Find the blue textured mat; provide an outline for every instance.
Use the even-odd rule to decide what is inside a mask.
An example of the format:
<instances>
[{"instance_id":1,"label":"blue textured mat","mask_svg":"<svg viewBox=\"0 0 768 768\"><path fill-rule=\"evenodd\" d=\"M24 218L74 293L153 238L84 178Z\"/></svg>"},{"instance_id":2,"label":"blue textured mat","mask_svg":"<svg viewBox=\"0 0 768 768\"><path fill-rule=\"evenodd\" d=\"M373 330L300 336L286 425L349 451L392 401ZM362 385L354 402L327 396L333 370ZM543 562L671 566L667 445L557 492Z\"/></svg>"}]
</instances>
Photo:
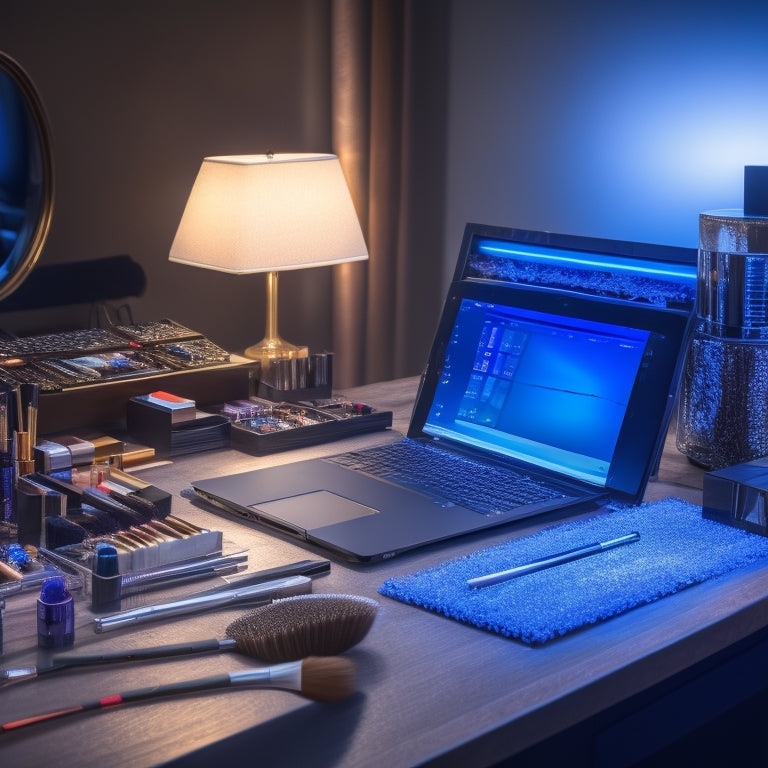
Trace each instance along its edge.
<instances>
[{"instance_id":1,"label":"blue textured mat","mask_svg":"<svg viewBox=\"0 0 768 768\"><path fill-rule=\"evenodd\" d=\"M532 535L491 547L413 574L387 580L378 591L383 595L444 614L451 618L531 644L542 643L580 628L609 618L768 556L768 539L701 517L701 507L676 499L667 499L619 509L588 519L558 524ZM500 571L573 548L635 532L641 533L640 541L496 585L474 589L465 584L469 578Z\"/></svg>"}]
</instances>

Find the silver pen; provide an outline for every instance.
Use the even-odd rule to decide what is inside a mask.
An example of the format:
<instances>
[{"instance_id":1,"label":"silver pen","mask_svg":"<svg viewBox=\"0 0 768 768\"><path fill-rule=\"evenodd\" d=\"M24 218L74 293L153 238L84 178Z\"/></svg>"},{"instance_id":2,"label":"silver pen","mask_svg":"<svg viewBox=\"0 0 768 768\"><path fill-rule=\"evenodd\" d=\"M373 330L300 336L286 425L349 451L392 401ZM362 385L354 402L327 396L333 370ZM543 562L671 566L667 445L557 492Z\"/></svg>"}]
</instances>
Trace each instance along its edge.
<instances>
[{"instance_id":1,"label":"silver pen","mask_svg":"<svg viewBox=\"0 0 768 768\"><path fill-rule=\"evenodd\" d=\"M472 578L467 581L468 586L475 588L492 585L589 556L623 545L639 541L640 535L637 531L623 536L603 542L598 542L555 554L542 559L499 572Z\"/></svg>"},{"instance_id":2,"label":"silver pen","mask_svg":"<svg viewBox=\"0 0 768 768\"><path fill-rule=\"evenodd\" d=\"M197 612L210 608L253 602L268 603L275 599L301 594L306 594L312 591L312 580L306 576L297 575L237 588L231 588L179 600L136 608L94 618L94 630L98 633L135 624Z\"/></svg>"}]
</instances>

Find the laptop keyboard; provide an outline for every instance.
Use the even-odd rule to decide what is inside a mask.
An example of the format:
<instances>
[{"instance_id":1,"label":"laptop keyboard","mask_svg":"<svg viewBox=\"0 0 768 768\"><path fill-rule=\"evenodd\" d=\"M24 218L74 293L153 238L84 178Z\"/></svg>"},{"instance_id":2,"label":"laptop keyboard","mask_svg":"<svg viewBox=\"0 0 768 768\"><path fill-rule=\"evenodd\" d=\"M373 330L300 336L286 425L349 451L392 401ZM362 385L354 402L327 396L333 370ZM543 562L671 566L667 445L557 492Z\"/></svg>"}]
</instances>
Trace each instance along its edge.
<instances>
[{"instance_id":1,"label":"laptop keyboard","mask_svg":"<svg viewBox=\"0 0 768 768\"><path fill-rule=\"evenodd\" d=\"M521 472L482 462L406 438L400 441L357 452L350 452L331 457L329 460L351 469L367 473L425 493L447 506L461 505L486 515L498 515L528 504L556 499L566 499L565 494Z\"/></svg>"}]
</instances>

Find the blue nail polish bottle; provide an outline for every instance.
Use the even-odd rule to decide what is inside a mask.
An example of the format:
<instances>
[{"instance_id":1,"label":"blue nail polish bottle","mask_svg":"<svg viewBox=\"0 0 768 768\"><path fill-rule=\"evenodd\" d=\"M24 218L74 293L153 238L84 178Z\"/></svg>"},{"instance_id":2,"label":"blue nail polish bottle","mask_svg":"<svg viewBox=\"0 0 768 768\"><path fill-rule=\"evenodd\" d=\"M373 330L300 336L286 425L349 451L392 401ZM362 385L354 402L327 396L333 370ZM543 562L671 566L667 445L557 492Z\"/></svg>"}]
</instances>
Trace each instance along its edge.
<instances>
[{"instance_id":1,"label":"blue nail polish bottle","mask_svg":"<svg viewBox=\"0 0 768 768\"><path fill-rule=\"evenodd\" d=\"M43 648L64 648L74 645L74 602L72 596L67 589L65 576L55 576L45 580L41 588L40 596L37 602L37 617L38 647Z\"/></svg>"}]
</instances>

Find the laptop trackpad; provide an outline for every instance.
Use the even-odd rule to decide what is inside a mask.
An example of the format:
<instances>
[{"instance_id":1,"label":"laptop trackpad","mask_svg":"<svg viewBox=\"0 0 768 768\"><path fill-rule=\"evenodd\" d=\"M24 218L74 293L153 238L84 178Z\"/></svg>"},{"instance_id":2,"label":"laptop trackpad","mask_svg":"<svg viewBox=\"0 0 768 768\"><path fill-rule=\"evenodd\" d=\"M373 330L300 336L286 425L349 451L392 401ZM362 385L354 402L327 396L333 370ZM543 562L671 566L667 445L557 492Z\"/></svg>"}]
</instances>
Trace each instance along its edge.
<instances>
[{"instance_id":1,"label":"laptop trackpad","mask_svg":"<svg viewBox=\"0 0 768 768\"><path fill-rule=\"evenodd\" d=\"M378 510L325 490L321 490L249 506L275 518L306 530L316 529L370 515L378 514Z\"/></svg>"}]
</instances>

